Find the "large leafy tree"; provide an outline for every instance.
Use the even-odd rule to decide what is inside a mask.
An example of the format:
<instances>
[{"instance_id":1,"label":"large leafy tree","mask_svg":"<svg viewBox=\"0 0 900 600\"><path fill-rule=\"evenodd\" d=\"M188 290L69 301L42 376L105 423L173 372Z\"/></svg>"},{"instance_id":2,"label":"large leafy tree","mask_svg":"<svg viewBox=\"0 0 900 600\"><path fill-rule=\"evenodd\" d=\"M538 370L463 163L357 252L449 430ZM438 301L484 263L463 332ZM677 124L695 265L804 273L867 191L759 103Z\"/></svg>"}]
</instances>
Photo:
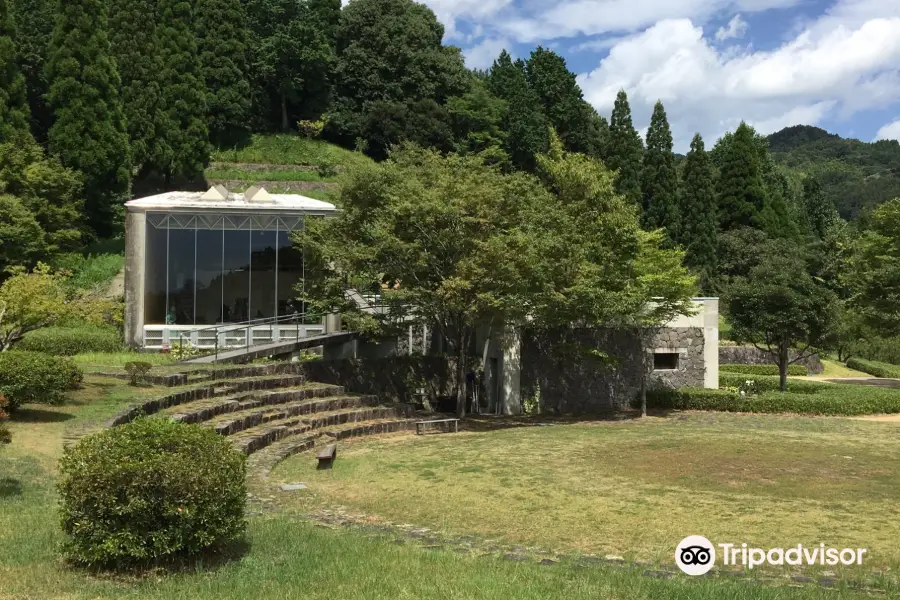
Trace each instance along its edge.
<instances>
[{"instance_id":1,"label":"large leafy tree","mask_svg":"<svg viewBox=\"0 0 900 600\"><path fill-rule=\"evenodd\" d=\"M32 134L42 143L46 141L49 128L52 123L52 113L47 104L46 97L49 87L44 70L56 15L56 2L52 0L14 0L11 4L15 23L15 38L21 70L25 78L28 102L30 109Z\"/></svg>"},{"instance_id":2,"label":"large leafy tree","mask_svg":"<svg viewBox=\"0 0 900 600\"><path fill-rule=\"evenodd\" d=\"M47 76L50 86L48 101L54 112L55 121L49 132L49 149L64 165L81 173L83 177L86 221L97 235L108 238L112 233L116 209L127 196L130 188L131 166L129 146L124 117L119 97L119 75L110 51L106 5L105 0L62 0L52 38L47 67Z\"/></svg>"},{"instance_id":3,"label":"large leafy tree","mask_svg":"<svg viewBox=\"0 0 900 600\"><path fill-rule=\"evenodd\" d=\"M210 138L220 146L237 143L249 136L250 86L248 79L248 35L246 14L241 0L198 0L195 5L195 27L200 55L201 70L207 91L207 105Z\"/></svg>"},{"instance_id":4,"label":"large leafy tree","mask_svg":"<svg viewBox=\"0 0 900 600\"><path fill-rule=\"evenodd\" d=\"M488 88L495 96L504 100L507 106L506 114L502 122L502 128L506 133L505 149L513 166L521 170L532 171L536 168L536 156L547 151L549 141L548 134L548 122L542 110L539 98L528 83L524 60L513 61L509 53L504 50L494 62L487 77Z\"/></svg>"},{"instance_id":5,"label":"large leafy tree","mask_svg":"<svg viewBox=\"0 0 900 600\"><path fill-rule=\"evenodd\" d=\"M610 121L608 141L605 153L608 166L617 172L616 190L639 207L641 204L641 182L643 143L633 124L631 111L626 92L621 89L617 95Z\"/></svg>"},{"instance_id":6,"label":"large leafy tree","mask_svg":"<svg viewBox=\"0 0 900 600\"><path fill-rule=\"evenodd\" d=\"M42 233L39 237L44 250L37 258L45 258L54 253L77 250L82 244L83 207L81 175L77 172L63 167L57 158L47 156L37 143L30 139L17 143L9 142L0 144L0 192L16 197L40 226Z\"/></svg>"},{"instance_id":7,"label":"large leafy tree","mask_svg":"<svg viewBox=\"0 0 900 600\"><path fill-rule=\"evenodd\" d=\"M873 213L870 219L870 229L862 233L856 244L849 271L850 284L853 292L850 303L862 316L867 324L884 336L900 335L900 198L882 204Z\"/></svg>"},{"instance_id":8,"label":"large leafy tree","mask_svg":"<svg viewBox=\"0 0 900 600\"><path fill-rule=\"evenodd\" d=\"M643 199L643 225L649 229L665 228L670 239L678 240L681 224L678 203L678 181L673 150L673 143L671 131L662 102L656 102L647 135L647 148L643 157L642 189Z\"/></svg>"},{"instance_id":9,"label":"large leafy tree","mask_svg":"<svg viewBox=\"0 0 900 600\"><path fill-rule=\"evenodd\" d=\"M506 133L501 126L507 114L507 102L491 94L484 82L477 78L473 81L471 89L462 96L451 98L447 104L447 111L453 130L456 151L461 154L481 154L486 162L504 167L508 165L509 158L504 148Z\"/></svg>"},{"instance_id":10,"label":"large leafy tree","mask_svg":"<svg viewBox=\"0 0 900 600\"><path fill-rule=\"evenodd\" d=\"M251 70L256 79L256 101L259 112L267 116L267 122L275 122L283 130L287 130L293 120L318 118L326 109L329 100L335 60L334 8L327 3L309 3L290 0L247 0L249 29L253 36L251 44Z\"/></svg>"},{"instance_id":11,"label":"large leafy tree","mask_svg":"<svg viewBox=\"0 0 900 600\"><path fill-rule=\"evenodd\" d=\"M442 45L444 29L429 7L411 0L355 0L343 9L336 35L337 63L335 77L334 102L331 111L329 134L351 145L358 138L363 138L367 116L374 102L389 102L407 104L429 99L442 106L448 98L463 94L471 81L458 48Z\"/></svg>"},{"instance_id":12,"label":"large leafy tree","mask_svg":"<svg viewBox=\"0 0 900 600\"><path fill-rule=\"evenodd\" d=\"M6 352L29 332L51 325L67 313L68 309L63 281L61 277L43 264L39 264L31 273L19 270L0 285L0 352Z\"/></svg>"},{"instance_id":13,"label":"large leafy tree","mask_svg":"<svg viewBox=\"0 0 900 600\"><path fill-rule=\"evenodd\" d=\"M175 177L193 178L201 174L209 159L209 132L207 124L207 93L201 67L193 21L194 17L191 3L186 0L159 0L157 7L157 34L161 67L160 78L160 104L162 113L156 131L156 139L152 152L152 161L156 169L165 176L167 184Z\"/></svg>"},{"instance_id":14,"label":"large leafy tree","mask_svg":"<svg viewBox=\"0 0 900 600\"><path fill-rule=\"evenodd\" d=\"M160 154L158 146L166 144L164 137L158 137L156 133L165 131L166 118L161 92L162 74L162 58L159 35L159 22L158 3L154 0L111 0L110 5L110 20L111 48L115 57L120 76L120 94L130 142L133 166L140 172L151 170L156 166L153 162L154 157Z\"/></svg>"},{"instance_id":15,"label":"large leafy tree","mask_svg":"<svg viewBox=\"0 0 900 600\"><path fill-rule=\"evenodd\" d=\"M577 83L575 74L568 69L564 58L551 50L538 46L531 54L525 64L528 83L539 99L545 115L554 128L568 150L597 156L596 140L591 137L592 110L584 101L582 91Z\"/></svg>"},{"instance_id":16,"label":"large leafy tree","mask_svg":"<svg viewBox=\"0 0 900 600\"><path fill-rule=\"evenodd\" d=\"M7 4L8 0L0 0L0 142L17 139L29 133L29 115L25 79L19 68L15 32L12 15Z\"/></svg>"},{"instance_id":17,"label":"large leafy tree","mask_svg":"<svg viewBox=\"0 0 900 600\"><path fill-rule=\"evenodd\" d=\"M718 229L717 204L713 169L700 134L696 134L691 143L691 147L685 161L679 193L679 203L681 218L681 226L678 239L686 251L685 264L700 274L701 288L707 292L711 291L711 281L716 272L716 240Z\"/></svg>"},{"instance_id":18,"label":"large leafy tree","mask_svg":"<svg viewBox=\"0 0 900 600\"><path fill-rule=\"evenodd\" d=\"M789 243L781 241L773 244L773 251L759 264L751 268L747 276L737 279L728 290L725 301L727 313L732 326L732 338L739 342L750 343L769 354L779 367L781 391L786 391L788 365L802 359L828 343L828 339L837 322L837 298L833 292L812 277L800 250Z\"/></svg>"},{"instance_id":19,"label":"large leafy tree","mask_svg":"<svg viewBox=\"0 0 900 600\"><path fill-rule=\"evenodd\" d=\"M44 232L31 211L27 209L19 199L8 195L0 195L0 274L5 273L9 268L18 266L29 267L46 252L46 248Z\"/></svg>"}]
</instances>

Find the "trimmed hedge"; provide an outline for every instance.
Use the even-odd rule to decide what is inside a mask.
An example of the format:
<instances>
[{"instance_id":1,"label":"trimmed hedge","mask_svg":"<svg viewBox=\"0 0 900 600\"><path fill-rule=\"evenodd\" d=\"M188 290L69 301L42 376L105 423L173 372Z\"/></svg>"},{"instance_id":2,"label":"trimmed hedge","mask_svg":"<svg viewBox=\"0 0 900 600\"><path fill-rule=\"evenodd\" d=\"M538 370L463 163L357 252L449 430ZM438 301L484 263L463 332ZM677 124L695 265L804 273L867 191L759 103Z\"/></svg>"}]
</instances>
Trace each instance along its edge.
<instances>
[{"instance_id":1,"label":"trimmed hedge","mask_svg":"<svg viewBox=\"0 0 900 600\"><path fill-rule=\"evenodd\" d=\"M10 412L25 403L34 403L57 404L62 402L66 391L77 388L83 379L83 373L71 359L55 357L39 352L11 351L0 353L0 393L8 399Z\"/></svg>"},{"instance_id":2,"label":"trimmed hedge","mask_svg":"<svg viewBox=\"0 0 900 600\"><path fill-rule=\"evenodd\" d=\"M779 369L778 365L772 364L725 364L719 366L720 372L738 373L750 375L779 376ZM802 365L796 364L788 365L788 376L804 376L808 375L807 369Z\"/></svg>"},{"instance_id":3,"label":"trimmed hedge","mask_svg":"<svg viewBox=\"0 0 900 600\"><path fill-rule=\"evenodd\" d=\"M123 340L117 329L113 327L93 326L80 326L78 327L48 327L31 332L17 345L17 349L28 351L41 352L56 356L73 356L77 354L89 352L117 352L123 350Z\"/></svg>"},{"instance_id":4,"label":"trimmed hedge","mask_svg":"<svg viewBox=\"0 0 900 600\"><path fill-rule=\"evenodd\" d=\"M774 391L780 391L780 378L776 376L755 375L751 376L737 373L720 372L719 377L719 384L723 387L729 387L740 388L746 381L751 380L755 382L756 388L759 392ZM787 391L802 394L812 394L829 389L835 384L824 382L802 380L788 379L787 384Z\"/></svg>"},{"instance_id":5,"label":"trimmed hedge","mask_svg":"<svg viewBox=\"0 0 900 600\"><path fill-rule=\"evenodd\" d=\"M872 361L858 358L851 358L846 363L847 367L856 370L878 377L889 378L900 378L900 366L890 364L876 361Z\"/></svg>"},{"instance_id":6,"label":"trimmed hedge","mask_svg":"<svg viewBox=\"0 0 900 600\"><path fill-rule=\"evenodd\" d=\"M223 546L241 537L245 531L246 475L245 456L233 447L227 439L204 427L173 422L169 420L143 418L87 437L66 450L60 464L61 525L67 536L64 546L65 555L76 563L100 567L128 567L163 562Z\"/></svg>"},{"instance_id":7,"label":"trimmed hedge","mask_svg":"<svg viewBox=\"0 0 900 600\"><path fill-rule=\"evenodd\" d=\"M835 384L824 384L825 388L816 393L779 392L769 391L750 397L743 397L731 391L688 388L677 390L650 390L647 397L648 407L655 409L761 413L789 413L809 415L854 416L870 414L881 414L900 413L900 390L875 387Z\"/></svg>"}]
</instances>

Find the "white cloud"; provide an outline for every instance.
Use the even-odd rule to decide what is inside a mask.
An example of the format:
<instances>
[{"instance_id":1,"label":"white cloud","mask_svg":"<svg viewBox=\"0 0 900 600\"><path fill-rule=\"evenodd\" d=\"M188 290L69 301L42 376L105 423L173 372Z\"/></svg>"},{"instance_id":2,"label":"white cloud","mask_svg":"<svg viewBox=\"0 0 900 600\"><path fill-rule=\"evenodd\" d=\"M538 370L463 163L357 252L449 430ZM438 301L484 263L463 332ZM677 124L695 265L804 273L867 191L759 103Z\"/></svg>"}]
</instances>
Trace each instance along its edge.
<instances>
[{"instance_id":1,"label":"white cloud","mask_svg":"<svg viewBox=\"0 0 900 600\"><path fill-rule=\"evenodd\" d=\"M742 18L740 14L736 14L727 25L721 28L716 32L715 37L717 41L725 41L731 39L740 39L746 34L748 27L748 23Z\"/></svg>"},{"instance_id":2,"label":"white cloud","mask_svg":"<svg viewBox=\"0 0 900 600\"><path fill-rule=\"evenodd\" d=\"M484 40L475 46L465 50L464 54L466 66L470 68L485 69L491 66L493 62L504 49L510 49L511 45L508 40L490 38Z\"/></svg>"},{"instance_id":3,"label":"white cloud","mask_svg":"<svg viewBox=\"0 0 900 600\"><path fill-rule=\"evenodd\" d=\"M884 140L896 140L900 141L900 120L897 120L880 128L877 133L873 141Z\"/></svg>"},{"instance_id":4,"label":"white cloud","mask_svg":"<svg viewBox=\"0 0 900 600\"><path fill-rule=\"evenodd\" d=\"M499 30L521 42L532 42L560 37L571 37L579 34L592 35L607 33L638 31L662 20L685 18L702 23L719 12L731 9L753 12L794 6L803 0L576 0L565 0L558 3L546 3L550 7L532 14L523 14L494 24Z\"/></svg>"},{"instance_id":5,"label":"white cloud","mask_svg":"<svg viewBox=\"0 0 900 600\"><path fill-rule=\"evenodd\" d=\"M801 123L816 124L836 111L841 117L867 108L882 107L900 100L900 27L900 18L871 18L848 26L835 23L833 13L822 18L832 20L832 27L824 28L818 20L793 40L771 51L718 51L704 35L702 28L688 19L665 20L615 45L594 70L578 77L587 98L602 114L609 114L618 90L624 88L629 94L636 126L644 125L657 98L665 103L678 150L686 149L694 132L699 130L711 142L743 119L754 124L761 132L771 132L788 125Z\"/></svg>"}]
</instances>

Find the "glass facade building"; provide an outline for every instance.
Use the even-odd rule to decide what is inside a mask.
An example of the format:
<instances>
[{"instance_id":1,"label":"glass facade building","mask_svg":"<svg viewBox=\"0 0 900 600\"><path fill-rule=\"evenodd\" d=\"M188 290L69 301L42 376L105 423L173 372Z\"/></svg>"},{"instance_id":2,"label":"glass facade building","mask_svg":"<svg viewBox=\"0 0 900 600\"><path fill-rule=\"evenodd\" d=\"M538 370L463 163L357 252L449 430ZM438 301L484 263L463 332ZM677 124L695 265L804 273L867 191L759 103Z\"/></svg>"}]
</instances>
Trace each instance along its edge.
<instances>
[{"instance_id":1,"label":"glass facade building","mask_svg":"<svg viewBox=\"0 0 900 600\"><path fill-rule=\"evenodd\" d=\"M254 215L160 213L149 212L146 219L144 306L144 325L212 325L268 318L301 312L302 308L295 305L296 289L303 277L303 255L291 242L291 232L303 227L303 216L289 217Z\"/></svg>"}]
</instances>

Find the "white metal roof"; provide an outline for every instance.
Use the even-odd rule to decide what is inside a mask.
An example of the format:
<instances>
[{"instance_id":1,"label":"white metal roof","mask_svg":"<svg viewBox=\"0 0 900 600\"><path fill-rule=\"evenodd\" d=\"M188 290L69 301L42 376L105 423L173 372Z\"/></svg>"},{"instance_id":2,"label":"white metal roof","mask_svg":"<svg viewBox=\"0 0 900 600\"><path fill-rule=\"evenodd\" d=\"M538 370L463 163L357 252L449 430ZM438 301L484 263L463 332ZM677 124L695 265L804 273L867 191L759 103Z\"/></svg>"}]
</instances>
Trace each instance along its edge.
<instances>
[{"instance_id":1,"label":"white metal roof","mask_svg":"<svg viewBox=\"0 0 900 600\"><path fill-rule=\"evenodd\" d=\"M266 212L270 211L304 213L323 214L338 212L333 204L296 194L268 194L272 201L248 201L242 193L231 192L226 200L201 199L205 192L172 191L132 200L124 203L128 210L137 211L173 210L178 211L185 210L196 211L201 210L255 212Z\"/></svg>"}]
</instances>

